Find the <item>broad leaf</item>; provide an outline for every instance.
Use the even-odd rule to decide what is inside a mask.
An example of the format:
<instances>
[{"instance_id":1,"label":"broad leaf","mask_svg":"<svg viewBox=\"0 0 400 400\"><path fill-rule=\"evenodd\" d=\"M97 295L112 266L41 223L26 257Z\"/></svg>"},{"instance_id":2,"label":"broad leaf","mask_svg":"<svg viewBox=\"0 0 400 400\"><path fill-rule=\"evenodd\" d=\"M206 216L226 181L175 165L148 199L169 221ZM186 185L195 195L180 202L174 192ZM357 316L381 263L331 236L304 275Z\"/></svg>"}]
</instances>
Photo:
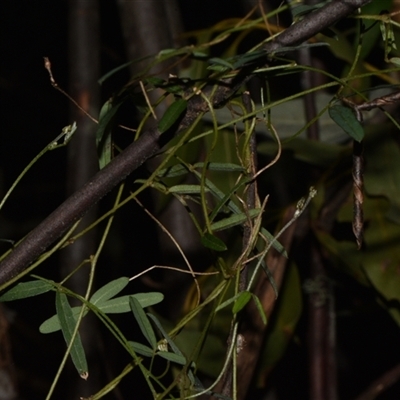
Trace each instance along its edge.
<instances>
[{"instance_id":1,"label":"broad leaf","mask_svg":"<svg viewBox=\"0 0 400 400\"><path fill-rule=\"evenodd\" d=\"M237 300L241 294L242 293L240 293L226 300L219 305L215 310L215 312L217 312L219 311L230 304Z\"/></svg>"},{"instance_id":2,"label":"broad leaf","mask_svg":"<svg viewBox=\"0 0 400 400\"><path fill-rule=\"evenodd\" d=\"M238 298L235 302L233 307L232 312L235 314L241 311L247 304L250 300L252 296L252 294L251 293L247 291L244 291L240 293Z\"/></svg>"},{"instance_id":3,"label":"broad leaf","mask_svg":"<svg viewBox=\"0 0 400 400\"><path fill-rule=\"evenodd\" d=\"M348 107L344 106L340 104L337 104L329 108L329 115L350 137L359 142L361 142L364 137L364 130L361 124L357 119L352 110Z\"/></svg>"},{"instance_id":4,"label":"broad leaf","mask_svg":"<svg viewBox=\"0 0 400 400\"><path fill-rule=\"evenodd\" d=\"M213 250L221 252L227 250L227 247L223 241L215 236L209 233L206 233L201 237L201 241L204 246Z\"/></svg>"}]
</instances>

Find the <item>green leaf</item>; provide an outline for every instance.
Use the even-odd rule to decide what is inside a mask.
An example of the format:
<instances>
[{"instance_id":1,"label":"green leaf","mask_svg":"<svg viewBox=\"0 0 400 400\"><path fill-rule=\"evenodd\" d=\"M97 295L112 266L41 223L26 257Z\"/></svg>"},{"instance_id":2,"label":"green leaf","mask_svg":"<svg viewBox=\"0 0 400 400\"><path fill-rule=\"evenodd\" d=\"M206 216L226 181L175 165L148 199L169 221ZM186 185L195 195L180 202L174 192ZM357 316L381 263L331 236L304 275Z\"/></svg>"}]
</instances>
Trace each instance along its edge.
<instances>
[{"instance_id":1,"label":"green leaf","mask_svg":"<svg viewBox=\"0 0 400 400\"><path fill-rule=\"evenodd\" d=\"M111 128L111 124L115 116L115 115L122 103L112 104L112 100L107 100L104 104L101 109L99 119L98 128L96 134L96 144L98 152L100 170L111 161L112 154Z\"/></svg>"},{"instance_id":2,"label":"green leaf","mask_svg":"<svg viewBox=\"0 0 400 400\"><path fill-rule=\"evenodd\" d=\"M141 331L154 350L157 345L157 341L155 336L154 331L147 316L139 302L134 296L130 296L129 300L130 302L130 307L133 313Z\"/></svg>"},{"instance_id":3,"label":"green leaf","mask_svg":"<svg viewBox=\"0 0 400 400\"><path fill-rule=\"evenodd\" d=\"M190 172L186 166L182 164L175 164L177 165L169 166L171 167L161 169L157 174L158 177L163 177L167 178L176 177L188 174Z\"/></svg>"},{"instance_id":4,"label":"green leaf","mask_svg":"<svg viewBox=\"0 0 400 400\"><path fill-rule=\"evenodd\" d=\"M101 85L109 78L117 72L128 67L134 63L134 61L129 61L115 68L108 72L99 79L98 82Z\"/></svg>"},{"instance_id":5,"label":"green leaf","mask_svg":"<svg viewBox=\"0 0 400 400\"><path fill-rule=\"evenodd\" d=\"M265 312L261 303L259 299L256 295L252 294L252 297L254 301L258 311L259 311L260 316L262 320L265 325L267 324L267 318Z\"/></svg>"},{"instance_id":6,"label":"green leaf","mask_svg":"<svg viewBox=\"0 0 400 400\"><path fill-rule=\"evenodd\" d=\"M53 315L53 316L42 323L39 328L39 331L44 334L55 332L61 329L59 318L57 314ZM77 321L81 308L80 306L75 306L77 307L72 307L72 313L75 321Z\"/></svg>"},{"instance_id":7,"label":"green leaf","mask_svg":"<svg viewBox=\"0 0 400 400\"><path fill-rule=\"evenodd\" d=\"M121 277L108 283L101 288L96 291L92 296L90 300L91 303L98 306L106 301L110 299L119 293L127 286L129 282L129 278L125 277Z\"/></svg>"},{"instance_id":8,"label":"green leaf","mask_svg":"<svg viewBox=\"0 0 400 400\"><path fill-rule=\"evenodd\" d=\"M389 61L397 66L400 66L400 58L398 57L393 57L389 59Z\"/></svg>"},{"instance_id":9,"label":"green leaf","mask_svg":"<svg viewBox=\"0 0 400 400\"><path fill-rule=\"evenodd\" d=\"M7 291L7 292L0 296L0 302L3 302L16 300L31 297L45 293L51 290L53 287L51 283L39 280L32 281L19 283L14 287Z\"/></svg>"},{"instance_id":10,"label":"green leaf","mask_svg":"<svg viewBox=\"0 0 400 400\"><path fill-rule=\"evenodd\" d=\"M216 57L214 57L209 59L209 62L211 65L212 66L216 65L221 66L228 69L234 69L234 67L229 61Z\"/></svg>"},{"instance_id":11,"label":"green leaf","mask_svg":"<svg viewBox=\"0 0 400 400\"><path fill-rule=\"evenodd\" d=\"M167 360L181 365L185 365L186 363L186 358L182 355L175 354L175 353L161 351L155 354Z\"/></svg>"},{"instance_id":12,"label":"green leaf","mask_svg":"<svg viewBox=\"0 0 400 400\"><path fill-rule=\"evenodd\" d=\"M231 163L226 162L228 163L209 162L207 165L207 169L211 171L235 172L244 172L245 170L242 165ZM204 163L200 162L195 164L195 168L203 168Z\"/></svg>"},{"instance_id":13,"label":"green leaf","mask_svg":"<svg viewBox=\"0 0 400 400\"><path fill-rule=\"evenodd\" d=\"M352 110L348 107L338 104L329 108L329 114L333 121L335 121L350 137L359 142L361 142L364 137L364 130L361 124L357 119Z\"/></svg>"},{"instance_id":14,"label":"green leaf","mask_svg":"<svg viewBox=\"0 0 400 400\"><path fill-rule=\"evenodd\" d=\"M129 298L132 296L127 295L106 301L96 306L106 314L126 313L131 311L129 302ZM162 293L156 292L152 292L148 293L139 293L133 295L139 302L143 308L157 304L163 300L164 296ZM60 325L59 320L56 314L42 323L39 328L39 331L44 334L50 333L60 330ZM75 320L77 320L81 307L73 307L72 310ZM85 310L85 315L89 311Z\"/></svg>"},{"instance_id":15,"label":"green leaf","mask_svg":"<svg viewBox=\"0 0 400 400\"><path fill-rule=\"evenodd\" d=\"M140 343L132 341L128 341L129 346L133 349L135 353L139 354L146 357L152 357L154 354L154 350L153 350L149 347Z\"/></svg>"},{"instance_id":16,"label":"green leaf","mask_svg":"<svg viewBox=\"0 0 400 400\"><path fill-rule=\"evenodd\" d=\"M266 260L262 260L261 263L261 265L274 291L276 299L278 298L279 291L274 278L265 261Z\"/></svg>"},{"instance_id":17,"label":"green leaf","mask_svg":"<svg viewBox=\"0 0 400 400\"><path fill-rule=\"evenodd\" d=\"M212 224L211 225L211 229L214 231L218 231L230 228L234 226L240 225L247 221L248 221L249 218L252 219L256 217L260 214L261 210L262 209L253 209L248 211L248 213L245 213L235 214L227 218L218 221Z\"/></svg>"},{"instance_id":18,"label":"green leaf","mask_svg":"<svg viewBox=\"0 0 400 400\"><path fill-rule=\"evenodd\" d=\"M298 5L291 8L293 18L297 18L305 15L325 5L323 1L322 3L314 5Z\"/></svg>"},{"instance_id":19,"label":"green leaf","mask_svg":"<svg viewBox=\"0 0 400 400\"><path fill-rule=\"evenodd\" d=\"M102 303L97 306L100 310L106 314L110 314L123 313L131 311L130 307L129 298L134 297L138 300L142 308L154 305L160 303L164 298L164 294L157 292L151 292L147 293L140 293L132 295L121 296L107 301Z\"/></svg>"},{"instance_id":20,"label":"green leaf","mask_svg":"<svg viewBox=\"0 0 400 400\"><path fill-rule=\"evenodd\" d=\"M170 167L162 169L158 172L157 176L162 177L168 178L180 176L188 174L190 171L187 166L181 164L177 164ZM210 162L207 166L207 170L213 171L232 172L244 172L244 168L241 165L232 163L224 163ZM193 165L193 168L203 168L204 162L198 162Z\"/></svg>"},{"instance_id":21,"label":"green leaf","mask_svg":"<svg viewBox=\"0 0 400 400\"><path fill-rule=\"evenodd\" d=\"M186 194L200 194L202 190L202 189L201 185L191 184L179 184L181 185L176 185L169 188L168 191L169 193ZM205 192L209 192L209 188L204 188Z\"/></svg>"},{"instance_id":22,"label":"green leaf","mask_svg":"<svg viewBox=\"0 0 400 400\"><path fill-rule=\"evenodd\" d=\"M214 219L218 213L225 204L230 210L236 214L240 214L241 212L240 208L230 199L231 195L236 192L238 188L244 184L243 182L239 182L226 194L222 191L208 179L206 179L206 186L215 197L220 200L219 204L215 208L210 216L210 220ZM196 175L200 180L201 175L196 171Z\"/></svg>"},{"instance_id":23,"label":"green leaf","mask_svg":"<svg viewBox=\"0 0 400 400\"><path fill-rule=\"evenodd\" d=\"M265 57L267 56L267 52L264 50L260 50L262 51L256 51L248 53L246 53L238 57L236 57L236 60L233 66L234 70L242 67L250 63Z\"/></svg>"},{"instance_id":24,"label":"green leaf","mask_svg":"<svg viewBox=\"0 0 400 400\"><path fill-rule=\"evenodd\" d=\"M153 315L149 313L148 312L148 317L152 320L159 330L160 332L167 341L173 352L178 355L183 356L183 354L182 353L174 342L164 329L161 324L159 320Z\"/></svg>"},{"instance_id":25,"label":"green leaf","mask_svg":"<svg viewBox=\"0 0 400 400\"><path fill-rule=\"evenodd\" d=\"M149 77L144 79L145 84L146 83L149 83L154 86L157 87L159 87L165 84L167 82L163 79L158 77L151 77L151 76Z\"/></svg>"},{"instance_id":26,"label":"green leaf","mask_svg":"<svg viewBox=\"0 0 400 400\"><path fill-rule=\"evenodd\" d=\"M223 66L221 65L215 64L211 64L213 65L210 65L206 68L209 70L221 72L226 72L224 71L232 70L232 68Z\"/></svg>"},{"instance_id":27,"label":"green leaf","mask_svg":"<svg viewBox=\"0 0 400 400\"><path fill-rule=\"evenodd\" d=\"M215 312L217 312L219 311L230 304L237 300L241 294L241 293L238 294L226 300L218 306L215 310Z\"/></svg>"},{"instance_id":28,"label":"green leaf","mask_svg":"<svg viewBox=\"0 0 400 400\"><path fill-rule=\"evenodd\" d=\"M204 246L213 250L221 252L227 250L227 247L223 241L215 236L209 233L206 233L201 237L201 241Z\"/></svg>"},{"instance_id":29,"label":"green leaf","mask_svg":"<svg viewBox=\"0 0 400 400\"><path fill-rule=\"evenodd\" d=\"M261 234L266 238L267 238L269 242L273 241L272 243L272 247L280 254L286 258L288 258L288 256L287 252L281 243L277 240L276 241L274 237L269 231L262 227L261 230ZM257 242L257 246L256 246L259 251L262 251L262 249L259 245L260 242Z\"/></svg>"},{"instance_id":30,"label":"green leaf","mask_svg":"<svg viewBox=\"0 0 400 400\"><path fill-rule=\"evenodd\" d=\"M179 118L187 108L187 101L183 99L178 99L168 108L161 119L158 124L158 128L161 134L165 132L174 125L174 124Z\"/></svg>"},{"instance_id":31,"label":"green leaf","mask_svg":"<svg viewBox=\"0 0 400 400\"><path fill-rule=\"evenodd\" d=\"M158 54L161 56L171 55L174 56L182 54L180 53L182 52L178 49L170 48L172 49L165 49L161 50Z\"/></svg>"},{"instance_id":32,"label":"green leaf","mask_svg":"<svg viewBox=\"0 0 400 400\"><path fill-rule=\"evenodd\" d=\"M73 315L73 313L68 301L67 297L64 293L56 292L56 306L57 314L59 319L62 332L68 347L71 341L73 333L75 329L76 324L76 320ZM70 354L73 362L79 374L82 378L86 379L88 374L88 368L84 350L80 337L78 333L75 337L71 350Z\"/></svg>"},{"instance_id":33,"label":"green leaf","mask_svg":"<svg viewBox=\"0 0 400 400\"><path fill-rule=\"evenodd\" d=\"M232 309L232 312L235 314L239 312L245 307L252 297L252 295L251 293L247 291L244 291L240 293L238 299L236 300Z\"/></svg>"}]
</instances>

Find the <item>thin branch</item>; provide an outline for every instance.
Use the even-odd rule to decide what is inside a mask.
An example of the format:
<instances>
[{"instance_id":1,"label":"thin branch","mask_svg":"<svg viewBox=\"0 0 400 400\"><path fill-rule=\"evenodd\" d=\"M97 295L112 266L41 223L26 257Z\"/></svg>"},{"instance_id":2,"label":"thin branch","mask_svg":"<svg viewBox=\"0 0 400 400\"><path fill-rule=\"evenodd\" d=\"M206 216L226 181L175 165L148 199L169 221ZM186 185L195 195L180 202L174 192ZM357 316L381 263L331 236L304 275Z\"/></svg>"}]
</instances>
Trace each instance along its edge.
<instances>
[{"instance_id":1,"label":"thin branch","mask_svg":"<svg viewBox=\"0 0 400 400\"><path fill-rule=\"evenodd\" d=\"M396 383L400 380L400 364L397 365L385 373L371 384L365 391L356 398L356 400L373 400L377 398L380 394Z\"/></svg>"}]
</instances>

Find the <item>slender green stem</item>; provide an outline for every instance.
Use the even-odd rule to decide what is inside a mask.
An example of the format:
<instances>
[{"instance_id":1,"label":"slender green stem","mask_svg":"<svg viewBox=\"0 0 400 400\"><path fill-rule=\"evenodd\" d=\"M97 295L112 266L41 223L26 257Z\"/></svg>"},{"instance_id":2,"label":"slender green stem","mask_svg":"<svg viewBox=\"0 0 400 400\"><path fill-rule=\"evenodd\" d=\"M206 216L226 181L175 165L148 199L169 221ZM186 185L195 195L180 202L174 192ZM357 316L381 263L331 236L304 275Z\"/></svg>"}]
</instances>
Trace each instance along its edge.
<instances>
[{"instance_id":1,"label":"slender green stem","mask_svg":"<svg viewBox=\"0 0 400 400\"><path fill-rule=\"evenodd\" d=\"M235 322L233 329L232 340L230 344L224 364L222 369L220 373L216 379L213 384L212 384L207 388L202 391L197 393L190 396L187 396L186 399L195 398L200 396L204 394L208 394L218 383L220 381L229 365L231 358L233 350L236 348L236 344L238 327L238 322Z\"/></svg>"},{"instance_id":2,"label":"slender green stem","mask_svg":"<svg viewBox=\"0 0 400 400\"><path fill-rule=\"evenodd\" d=\"M47 395L46 400L50 399L55 389L57 383L65 366L67 360L70 353L76 337L78 333L81 322L85 314L86 308L85 306L82 306L69 344L60 365L58 370ZM85 302L88 302L92 290L97 262L100 254L104 246L107 237L109 233L114 216L111 216L103 233L100 243L94 256L91 257L91 265L88 284L84 298ZM118 204L122 194L123 186L125 185L121 185L118 192L115 203Z\"/></svg>"},{"instance_id":3,"label":"slender green stem","mask_svg":"<svg viewBox=\"0 0 400 400\"><path fill-rule=\"evenodd\" d=\"M211 147L206 153L203 165L201 177L201 203L203 211L203 216L205 220L206 229L208 233L212 234L211 223L210 224L209 213L207 208L206 189L206 185L207 169L209 161L210 161L211 155L217 143L218 137L218 124L214 109L212 103L206 95L202 94L202 97L207 104L209 109L212 116L213 126L213 131L214 137L212 142Z\"/></svg>"},{"instance_id":4,"label":"slender green stem","mask_svg":"<svg viewBox=\"0 0 400 400\"><path fill-rule=\"evenodd\" d=\"M279 238L298 218L301 215L317 192L316 192L315 188L311 187L307 199L302 198L297 204L296 210L293 216L281 229L269 243L266 248L259 256L259 260L254 270L250 279L246 290L250 291L251 287L253 284L257 274L259 270L266 255L273 245Z\"/></svg>"},{"instance_id":5,"label":"slender green stem","mask_svg":"<svg viewBox=\"0 0 400 400\"><path fill-rule=\"evenodd\" d=\"M17 178L9 189L0 203L0 211L10 195L21 180L31 167L46 153L57 148L65 146L69 141L76 129L76 124L74 123L73 125L67 126L63 128L61 134L59 135L43 149L40 153L36 155L33 159L23 170ZM64 142L60 144L57 142L64 137Z\"/></svg>"}]
</instances>

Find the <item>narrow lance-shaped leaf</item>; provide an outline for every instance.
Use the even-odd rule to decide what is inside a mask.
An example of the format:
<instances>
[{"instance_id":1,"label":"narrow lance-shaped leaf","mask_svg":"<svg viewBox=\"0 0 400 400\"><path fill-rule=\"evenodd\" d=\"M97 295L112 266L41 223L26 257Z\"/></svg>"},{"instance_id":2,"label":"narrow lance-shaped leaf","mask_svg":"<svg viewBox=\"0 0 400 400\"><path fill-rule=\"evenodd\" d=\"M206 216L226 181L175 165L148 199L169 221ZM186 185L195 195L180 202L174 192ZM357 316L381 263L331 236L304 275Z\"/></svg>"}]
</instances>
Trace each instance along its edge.
<instances>
[{"instance_id":1,"label":"narrow lance-shaped leaf","mask_svg":"<svg viewBox=\"0 0 400 400\"><path fill-rule=\"evenodd\" d=\"M179 349L172 339L167 333L162 326L159 320L153 315L149 313L148 312L148 316L154 323L168 343L174 353L180 356L184 357L182 352Z\"/></svg>"},{"instance_id":2,"label":"narrow lance-shaped leaf","mask_svg":"<svg viewBox=\"0 0 400 400\"><path fill-rule=\"evenodd\" d=\"M264 271L267 276L270 283L274 291L276 299L278 298L279 293L278 288L276 284L275 280L265 261L266 260L261 260L261 265Z\"/></svg>"},{"instance_id":3,"label":"narrow lance-shaped leaf","mask_svg":"<svg viewBox=\"0 0 400 400\"><path fill-rule=\"evenodd\" d=\"M101 288L96 291L91 297L90 302L98 306L100 304L105 302L113 297L119 293L127 286L129 282L129 278L125 277L121 277L108 283Z\"/></svg>"},{"instance_id":4,"label":"narrow lance-shaped leaf","mask_svg":"<svg viewBox=\"0 0 400 400\"><path fill-rule=\"evenodd\" d=\"M175 177L185 175L190 172L189 168L183 164L177 164L170 167L162 169L158 172L157 176L162 177ZM211 162L207 164L207 170L213 171L232 172L242 172L245 170L241 165L232 163L221 163ZM193 168L203 168L204 162L194 163Z\"/></svg>"},{"instance_id":5,"label":"narrow lance-shaped leaf","mask_svg":"<svg viewBox=\"0 0 400 400\"><path fill-rule=\"evenodd\" d=\"M45 293L51 290L54 287L51 283L39 280L32 281L19 283L16 286L9 290L0 297L0 302L3 302L16 300L31 297Z\"/></svg>"},{"instance_id":6,"label":"narrow lance-shaped leaf","mask_svg":"<svg viewBox=\"0 0 400 400\"><path fill-rule=\"evenodd\" d=\"M140 293L132 295L123 296L113 299L107 301L99 305L99 309L107 314L116 313L123 313L131 311L130 307L129 298L133 297L138 300L142 308L154 305L159 303L163 300L164 296L162 293L156 292L151 292L149 293Z\"/></svg>"},{"instance_id":7,"label":"narrow lance-shaped leaf","mask_svg":"<svg viewBox=\"0 0 400 400\"><path fill-rule=\"evenodd\" d=\"M179 184L181 185L176 185L169 188L168 191L169 193L186 194L200 194L202 190L201 185L191 184ZM209 192L209 188L205 188L205 192Z\"/></svg>"},{"instance_id":8,"label":"narrow lance-shaped leaf","mask_svg":"<svg viewBox=\"0 0 400 400\"><path fill-rule=\"evenodd\" d=\"M280 242L274 238L274 236L268 231L264 228L261 228L261 234L270 242L272 242L272 247L276 250L282 255L287 258L288 258L288 256L287 252ZM257 248L259 251L263 251L262 250L257 242Z\"/></svg>"},{"instance_id":9,"label":"narrow lance-shaped leaf","mask_svg":"<svg viewBox=\"0 0 400 400\"><path fill-rule=\"evenodd\" d=\"M139 302L134 296L130 296L129 300L131 309L133 313L141 331L153 349L155 349L157 345L157 341L155 336L154 331L149 320Z\"/></svg>"},{"instance_id":10,"label":"narrow lance-shaped leaf","mask_svg":"<svg viewBox=\"0 0 400 400\"><path fill-rule=\"evenodd\" d=\"M211 225L211 229L214 231L218 231L226 229L242 224L248 220L249 218L252 219L256 217L260 214L261 210L262 209L252 209L247 213L235 214L229 217L216 222Z\"/></svg>"},{"instance_id":11,"label":"narrow lance-shaped leaf","mask_svg":"<svg viewBox=\"0 0 400 400\"><path fill-rule=\"evenodd\" d=\"M131 311L129 300L130 296L126 295L97 304L98 309L106 314L126 313ZM159 303L163 300L164 296L162 293L156 292L150 292L148 293L140 293L132 295L138 300L142 307L147 307ZM57 315L55 315L43 322L39 328L39 331L44 334L51 333L60 330L60 323ZM73 317L77 320L81 307L72 307ZM86 316L88 310L84 312Z\"/></svg>"},{"instance_id":12,"label":"narrow lance-shaped leaf","mask_svg":"<svg viewBox=\"0 0 400 400\"><path fill-rule=\"evenodd\" d=\"M178 99L168 108L159 122L158 127L160 133L166 132L174 124L187 108L187 101L183 99Z\"/></svg>"},{"instance_id":13,"label":"narrow lance-shaped leaf","mask_svg":"<svg viewBox=\"0 0 400 400\"><path fill-rule=\"evenodd\" d=\"M167 360L181 365L185 365L186 363L186 359L183 355L179 355L174 353L163 351L161 351L157 353L157 355Z\"/></svg>"},{"instance_id":14,"label":"narrow lance-shaped leaf","mask_svg":"<svg viewBox=\"0 0 400 400\"><path fill-rule=\"evenodd\" d=\"M210 66L218 65L228 69L233 70L234 68L233 64L231 64L228 60L219 58L218 57L214 57L209 59Z\"/></svg>"},{"instance_id":15,"label":"narrow lance-shaped leaf","mask_svg":"<svg viewBox=\"0 0 400 400\"><path fill-rule=\"evenodd\" d=\"M262 320L265 325L267 324L267 318L265 312L261 303L258 297L254 294L252 294L252 296L258 311L259 311L260 316Z\"/></svg>"},{"instance_id":16,"label":"narrow lance-shaped leaf","mask_svg":"<svg viewBox=\"0 0 400 400\"><path fill-rule=\"evenodd\" d=\"M244 184L243 182L240 182L231 189L229 193L224 193L215 185L210 180L206 178L205 182L205 186L210 190L211 194L221 201L219 203L214 209L210 216L210 220L213 220L218 213L225 204L231 211L237 214L241 213L240 209L230 198L233 193L237 191L238 188ZM198 179L201 180L201 175L198 171L193 171Z\"/></svg>"},{"instance_id":17,"label":"narrow lance-shaped leaf","mask_svg":"<svg viewBox=\"0 0 400 400\"><path fill-rule=\"evenodd\" d=\"M128 343L134 351L136 353L146 357L152 357L154 354L154 350L147 346L137 342L131 341L128 342Z\"/></svg>"},{"instance_id":18,"label":"narrow lance-shaped leaf","mask_svg":"<svg viewBox=\"0 0 400 400\"><path fill-rule=\"evenodd\" d=\"M70 344L76 324L76 321L74 317L66 295L57 291L56 296L56 306L57 314L59 319L62 332L68 347ZM88 368L84 350L80 337L78 332L75 338L72 346L70 354L73 362L79 374L82 378L87 379L88 373Z\"/></svg>"},{"instance_id":19,"label":"narrow lance-shaped leaf","mask_svg":"<svg viewBox=\"0 0 400 400\"><path fill-rule=\"evenodd\" d=\"M106 102L105 102L100 111L99 121L98 128L96 134L96 145L98 150L99 156L99 165L101 169L111 161L111 144L111 132L109 131L110 125L117 112L119 108L122 103L113 105L110 99Z\"/></svg>"}]
</instances>

